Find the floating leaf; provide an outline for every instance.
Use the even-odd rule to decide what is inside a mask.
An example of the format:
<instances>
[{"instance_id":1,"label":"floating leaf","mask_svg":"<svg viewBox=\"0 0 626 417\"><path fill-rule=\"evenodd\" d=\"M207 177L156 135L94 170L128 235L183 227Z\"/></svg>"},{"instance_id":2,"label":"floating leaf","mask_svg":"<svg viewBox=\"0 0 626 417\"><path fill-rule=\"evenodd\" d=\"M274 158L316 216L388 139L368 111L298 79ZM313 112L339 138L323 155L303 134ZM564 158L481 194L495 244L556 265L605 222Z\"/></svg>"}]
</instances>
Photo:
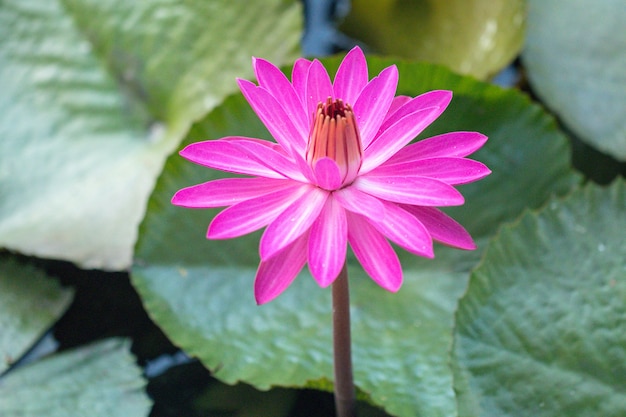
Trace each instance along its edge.
<instances>
[{"instance_id":1,"label":"floating leaf","mask_svg":"<svg viewBox=\"0 0 626 417\"><path fill-rule=\"evenodd\" d=\"M0 261L0 374L26 353L29 348L56 322L68 307L72 299L72 290L64 289L54 280L46 276L44 272L28 264L18 261L11 257L2 255Z\"/></svg>"},{"instance_id":2,"label":"floating leaf","mask_svg":"<svg viewBox=\"0 0 626 417\"><path fill-rule=\"evenodd\" d=\"M393 0L381 0L374 2L367 0L352 0L351 10L342 26L346 33L364 42L374 50L383 54L406 57L445 65L457 72L483 78L492 75L510 63L521 49L524 37L525 0L450 0L446 1L430 0L409 1Z\"/></svg>"},{"instance_id":3,"label":"floating leaf","mask_svg":"<svg viewBox=\"0 0 626 417\"><path fill-rule=\"evenodd\" d=\"M236 89L235 76L251 76L250 55L260 55L280 63L294 57L300 37L301 8L297 1L274 0L251 2L226 0L171 2L152 0L133 2L118 0L93 1L89 0L7 0L0 2L0 211L0 246L30 254L73 261L87 267L122 269L130 265L137 227L144 213L146 202L165 158L185 135L190 125Z\"/></svg>"},{"instance_id":4,"label":"floating leaf","mask_svg":"<svg viewBox=\"0 0 626 417\"><path fill-rule=\"evenodd\" d=\"M204 391L195 402L196 408L202 410L202 415L230 415L240 417L272 416L279 417L288 417L291 409L295 400L294 390L278 389L272 390L268 392L260 392L245 384L239 384L235 386L227 386L220 384L215 384L208 387Z\"/></svg>"},{"instance_id":5,"label":"floating leaf","mask_svg":"<svg viewBox=\"0 0 626 417\"><path fill-rule=\"evenodd\" d=\"M561 119L566 125L584 141L619 160L626 161L626 73L626 37L624 27L626 9L622 0L579 0L564 2L557 0L529 0L527 42L522 56L532 86L538 95Z\"/></svg>"},{"instance_id":6,"label":"floating leaf","mask_svg":"<svg viewBox=\"0 0 626 417\"><path fill-rule=\"evenodd\" d=\"M135 364L134 359L129 353L129 343L119 339L110 339L92 345L54 355L18 368L3 377L0 381L0 414L4 417L64 417L81 415L93 417L127 416L132 417L148 416L151 406L151 402L143 390L145 383L140 370Z\"/></svg>"},{"instance_id":7,"label":"floating leaf","mask_svg":"<svg viewBox=\"0 0 626 417\"><path fill-rule=\"evenodd\" d=\"M623 234L626 229L626 183L618 181L606 190L593 185L576 192L564 201L553 200L542 212L528 214L517 224L504 228L499 236L490 243L483 263L473 272L468 291L461 301L457 315L456 343L457 369L456 381L461 416L561 416L576 417L591 416L618 417L626 415L626 274L626 241Z\"/></svg>"},{"instance_id":8,"label":"floating leaf","mask_svg":"<svg viewBox=\"0 0 626 417\"><path fill-rule=\"evenodd\" d=\"M229 383L244 381L262 389L272 386L304 386L309 381L332 378L330 290L318 288L306 270L277 300L260 307L255 305L252 285L258 261L258 233L241 238L216 242L205 240L206 226L218 210L189 210L172 206L169 201L174 192L182 187L228 175L192 164L174 154L168 160L149 203L147 216L141 226L132 278L150 314L174 342L202 361L220 379ZM452 341L453 314L458 298L465 289L467 272L479 254L473 253L467 257L452 256L453 250L436 247L437 261L428 261L404 253L400 254L405 273L405 284L397 294L386 293L372 282L353 259L348 259L352 295L354 373L357 386L390 413L401 416L447 416L457 413L448 354ZM567 192L578 179L569 169L567 141L556 129L552 120L522 95L455 75L442 68L423 64L401 63L399 93L415 95L429 89L452 88L456 96L444 116L429 129L427 135L453 130L478 130L491 136L488 144L475 156L495 171L478 187L463 187L468 203L454 212L479 239L489 236L501 221L514 219L527 205L538 206L551 194ZM203 121L195 125L183 144L231 135L269 138L268 134L243 98L238 95L229 98ZM369 59L372 74L394 61ZM337 59L326 61L330 67L337 68Z\"/></svg>"}]
</instances>

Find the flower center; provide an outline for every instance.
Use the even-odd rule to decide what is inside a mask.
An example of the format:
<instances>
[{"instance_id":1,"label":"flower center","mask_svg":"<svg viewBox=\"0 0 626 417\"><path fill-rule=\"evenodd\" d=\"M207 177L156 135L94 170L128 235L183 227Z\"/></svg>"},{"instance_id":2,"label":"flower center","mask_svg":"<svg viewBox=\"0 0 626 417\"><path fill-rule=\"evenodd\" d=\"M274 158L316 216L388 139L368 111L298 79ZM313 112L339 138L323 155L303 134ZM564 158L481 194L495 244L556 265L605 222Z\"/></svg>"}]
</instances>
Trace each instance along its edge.
<instances>
[{"instance_id":1,"label":"flower center","mask_svg":"<svg viewBox=\"0 0 626 417\"><path fill-rule=\"evenodd\" d=\"M350 105L339 99L333 100L329 97L325 103L319 103L314 118L313 125L307 147L306 160L313 169L319 159L329 158L336 162L342 178L342 185L351 183L356 177L361 166L361 161L363 153L360 135L353 111Z\"/></svg>"}]
</instances>

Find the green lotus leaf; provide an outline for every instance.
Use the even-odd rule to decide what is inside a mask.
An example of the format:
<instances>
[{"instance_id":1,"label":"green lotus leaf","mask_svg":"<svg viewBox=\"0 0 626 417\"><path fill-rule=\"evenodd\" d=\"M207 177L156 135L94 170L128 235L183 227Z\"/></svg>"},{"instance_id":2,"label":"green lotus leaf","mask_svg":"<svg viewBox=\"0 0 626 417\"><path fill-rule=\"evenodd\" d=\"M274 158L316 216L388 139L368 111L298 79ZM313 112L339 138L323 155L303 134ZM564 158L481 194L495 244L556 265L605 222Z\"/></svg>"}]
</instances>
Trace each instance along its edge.
<instances>
[{"instance_id":1,"label":"green lotus leaf","mask_svg":"<svg viewBox=\"0 0 626 417\"><path fill-rule=\"evenodd\" d=\"M49 277L42 271L30 265L6 255L1 255L0 261L0 375L28 351L35 343L61 316L72 301L73 294L71 290L62 288L57 282Z\"/></svg>"},{"instance_id":2,"label":"green lotus leaf","mask_svg":"<svg viewBox=\"0 0 626 417\"><path fill-rule=\"evenodd\" d=\"M0 2L0 226L0 246L28 254L72 261L86 267L119 270L130 266L137 227L143 216L147 199L166 157L180 142L192 123L237 89L235 77L251 77L250 56L255 54L283 64L295 57L301 35L301 7L297 1L271 0L260 2L221 0L160 1L84 0L7 0Z\"/></svg>"},{"instance_id":3,"label":"green lotus leaf","mask_svg":"<svg viewBox=\"0 0 626 417\"><path fill-rule=\"evenodd\" d=\"M135 417L148 416L151 408L151 402L143 390L145 382L129 350L129 342L119 339L110 339L73 350L56 354L13 370L0 379L0 414L4 417L53 417L82 416L99 417L122 416Z\"/></svg>"},{"instance_id":4,"label":"green lotus leaf","mask_svg":"<svg viewBox=\"0 0 626 417\"><path fill-rule=\"evenodd\" d=\"M483 262L472 274L468 291L459 304L455 342L456 387L459 394L459 415L463 417L562 416L578 417L589 416L617 417L626 415L626 288L626 241L623 234L626 229L626 184L621 180L606 189L591 185L574 193L564 200L553 200L540 213L528 213L516 224L507 227L489 244Z\"/></svg>"},{"instance_id":5,"label":"green lotus leaf","mask_svg":"<svg viewBox=\"0 0 626 417\"><path fill-rule=\"evenodd\" d=\"M536 93L549 108L556 113L565 125L585 142L603 152L621 161L626 161L626 72L626 38L624 28L626 17L626 8L621 0L578 0L566 2L555 0L529 0L527 42L522 56L531 85Z\"/></svg>"},{"instance_id":6,"label":"green lotus leaf","mask_svg":"<svg viewBox=\"0 0 626 417\"><path fill-rule=\"evenodd\" d=\"M350 11L342 25L342 29L349 35L364 42L373 50L379 53L426 61L445 65L458 73L470 75L483 79L496 73L511 62L521 49L524 39L525 0L450 0L446 1L428 0L409 1L397 0L382 0L374 2L367 0L352 0Z\"/></svg>"}]
</instances>

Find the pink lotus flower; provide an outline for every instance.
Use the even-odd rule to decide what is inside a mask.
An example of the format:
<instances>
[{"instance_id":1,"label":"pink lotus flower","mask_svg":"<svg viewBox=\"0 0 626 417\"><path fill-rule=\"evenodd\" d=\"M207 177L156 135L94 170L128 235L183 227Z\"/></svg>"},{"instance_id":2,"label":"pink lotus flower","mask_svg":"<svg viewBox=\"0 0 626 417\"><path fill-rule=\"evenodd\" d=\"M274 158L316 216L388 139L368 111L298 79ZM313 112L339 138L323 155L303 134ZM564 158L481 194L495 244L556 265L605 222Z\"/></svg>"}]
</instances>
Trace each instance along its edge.
<instances>
[{"instance_id":1,"label":"pink lotus flower","mask_svg":"<svg viewBox=\"0 0 626 417\"><path fill-rule=\"evenodd\" d=\"M255 296L258 304L270 302L288 287L307 262L313 277L322 288L330 285L343 268L348 243L367 274L384 289L395 292L402 285L402 268L389 240L415 255L434 258L433 240L465 250L476 249L473 240L463 227L434 206L462 205L465 198L452 186L478 180L491 172L482 163L464 158L482 146L488 138L477 132L451 132L406 145L439 116L451 101L452 93L448 91L432 91L416 97L395 96L398 79L397 67L391 65L370 81L365 56L357 46L346 55L332 83L321 62L300 59L295 62L291 81L274 65L262 59L253 59L253 65L259 85L239 79L239 87L245 97L277 142L234 136L191 144L179 153L188 160L215 169L247 175L252 177L220 179L182 189L173 196L172 204L193 208L228 207L215 217L208 228L207 239L224 239L242 236L267 226L260 242L260 263L255 280Z\"/></svg>"}]
</instances>

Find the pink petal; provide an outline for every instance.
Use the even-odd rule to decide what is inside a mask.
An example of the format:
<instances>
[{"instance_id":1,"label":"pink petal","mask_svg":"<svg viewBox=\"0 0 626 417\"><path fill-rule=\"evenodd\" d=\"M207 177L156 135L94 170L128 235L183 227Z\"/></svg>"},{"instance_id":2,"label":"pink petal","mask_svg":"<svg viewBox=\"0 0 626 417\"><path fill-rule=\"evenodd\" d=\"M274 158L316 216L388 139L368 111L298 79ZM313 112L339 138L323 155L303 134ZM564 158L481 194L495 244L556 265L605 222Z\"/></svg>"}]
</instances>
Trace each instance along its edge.
<instances>
[{"instance_id":1,"label":"pink petal","mask_svg":"<svg viewBox=\"0 0 626 417\"><path fill-rule=\"evenodd\" d=\"M382 221L384 218L385 209L381 201L377 198L358 190L357 188L350 186L352 187L346 187L333 193L333 195L343 208L349 211L369 217L373 217L378 216Z\"/></svg>"},{"instance_id":2,"label":"pink petal","mask_svg":"<svg viewBox=\"0 0 626 417\"><path fill-rule=\"evenodd\" d=\"M275 66L266 60L255 58L253 61L254 70L260 87L264 88L274 97L294 124L295 128L301 132L308 132L310 128L310 122L301 101L292 85L284 74Z\"/></svg>"},{"instance_id":3,"label":"pink petal","mask_svg":"<svg viewBox=\"0 0 626 417\"><path fill-rule=\"evenodd\" d=\"M238 79L238 84L242 93L270 133L283 148L290 153L294 150L300 153L304 151L309 134L308 130L304 131L298 130L283 107L279 103L268 91L246 80Z\"/></svg>"},{"instance_id":4,"label":"pink petal","mask_svg":"<svg viewBox=\"0 0 626 417\"><path fill-rule=\"evenodd\" d=\"M426 227L433 238L442 243L461 249L472 250L476 249L476 245L470 235L461 225L438 209L432 207L410 206L403 206L403 208L418 218Z\"/></svg>"},{"instance_id":5,"label":"pink petal","mask_svg":"<svg viewBox=\"0 0 626 417\"><path fill-rule=\"evenodd\" d=\"M385 125L386 122L397 110L408 102L412 100L413 98L409 96L399 95L395 96L385 117L385 121L384 119L383 124L381 127Z\"/></svg>"},{"instance_id":6,"label":"pink petal","mask_svg":"<svg viewBox=\"0 0 626 417\"><path fill-rule=\"evenodd\" d=\"M326 191L311 185L306 185L306 193L296 200L282 211L268 226L260 240L260 254L261 260L266 260L291 243L308 230L319 215L330 193Z\"/></svg>"},{"instance_id":7,"label":"pink petal","mask_svg":"<svg viewBox=\"0 0 626 417\"><path fill-rule=\"evenodd\" d=\"M394 203L383 202L385 209L385 213L384 220L380 220L382 216L369 217L368 219L372 225L386 237L408 251L423 257L434 258L433 243L428 229L417 218Z\"/></svg>"},{"instance_id":8,"label":"pink petal","mask_svg":"<svg viewBox=\"0 0 626 417\"><path fill-rule=\"evenodd\" d=\"M339 274L346 260L347 240L347 223L345 211L331 196L327 201L319 216L311 227L308 250L308 264L312 275L319 285L324 288L332 283Z\"/></svg>"},{"instance_id":9,"label":"pink petal","mask_svg":"<svg viewBox=\"0 0 626 417\"><path fill-rule=\"evenodd\" d=\"M464 157L474 152L484 145L487 140L486 136L477 132L451 132L422 140L405 147L388 160L387 164L395 164L416 161L422 159L438 157Z\"/></svg>"},{"instance_id":10,"label":"pink petal","mask_svg":"<svg viewBox=\"0 0 626 417\"><path fill-rule=\"evenodd\" d=\"M433 90L415 97L409 100L401 106L393 113L389 111L384 123L380 128L381 133L388 128L407 115L422 110L433 107L439 107L442 113L447 108L452 98L452 92L444 90Z\"/></svg>"},{"instance_id":11,"label":"pink petal","mask_svg":"<svg viewBox=\"0 0 626 417\"><path fill-rule=\"evenodd\" d=\"M254 142L261 145L265 146L277 152L281 153L285 156L289 156L289 153L285 151L281 145L275 142L269 140L263 139L246 137L236 136L228 136L226 137L220 138L220 140L232 142L242 141L249 142Z\"/></svg>"},{"instance_id":12,"label":"pink petal","mask_svg":"<svg viewBox=\"0 0 626 417\"><path fill-rule=\"evenodd\" d=\"M254 284L254 291L257 304L264 304L274 299L284 291L294 280L303 267L306 262L308 234L306 233L289 245L277 253L271 258L261 262L257 271Z\"/></svg>"},{"instance_id":13,"label":"pink petal","mask_svg":"<svg viewBox=\"0 0 626 417\"><path fill-rule=\"evenodd\" d=\"M303 176L307 179L308 182L316 184L317 180L314 173L312 169L308 163L301 154L294 154L293 156L298 167Z\"/></svg>"},{"instance_id":14,"label":"pink petal","mask_svg":"<svg viewBox=\"0 0 626 417\"><path fill-rule=\"evenodd\" d=\"M440 115L443 110L436 107L420 110L405 116L380 134L364 151L364 156L360 172L361 174L366 173L385 162L417 136Z\"/></svg>"},{"instance_id":15,"label":"pink petal","mask_svg":"<svg viewBox=\"0 0 626 417\"><path fill-rule=\"evenodd\" d=\"M241 137L230 137L217 140L207 141L192 143L180 151L180 155L193 162L212 168L224 171L270 178L285 178L285 176L265 164L261 164L255 161L251 161L247 153L232 142L239 140L253 140L253 139Z\"/></svg>"},{"instance_id":16,"label":"pink petal","mask_svg":"<svg viewBox=\"0 0 626 417\"><path fill-rule=\"evenodd\" d=\"M347 212L348 230L348 241L356 257L361 264L368 275L379 285L388 291L395 292L401 287L402 281L402 271L399 259L391 246L381 233L376 230L366 219L357 214Z\"/></svg>"},{"instance_id":17,"label":"pink petal","mask_svg":"<svg viewBox=\"0 0 626 417\"><path fill-rule=\"evenodd\" d=\"M282 152L273 149L260 141L240 140L229 141L238 147L240 151L246 154L250 161L257 163L277 172L288 178L298 181L306 182L307 180L296 163Z\"/></svg>"},{"instance_id":18,"label":"pink petal","mask_svg":"<svg viewBox=\"0 0 626 417\"><path fill-rule=\"evenodd\" d=\"M306 85L308 72L312 62L304 58L300 58L295 61L292 71L292 84L295 91L301 101L302 107L306 113L307 110Z\"/></svg>"},{"instance_id":19,"label":"pink petal","mask_svg":"<svg viewBox=\"0 0 626 417\"><path fill-rule=\"evenodd\" d=\"M444 182L451 185L464 184L478 180L492 173L485 165L477 161L464 158L439 157L435 158L424 159L396 164L392 164L388 161L382 165L369 172L367 176L390 177L400 176L405 177L416 176L433 178Z\"/></svg>"},{"instance_id":20,"label":"pink petal","mask_svg":"<svg viewBox=\"0 0 626 417\"><path fill-rule=\"evenodd\" d=\"M393 202L415 205L434 206L451 206L463 204L464 200L463 196L453 187L443 182L434 179L423 177L387 177L361 176L351 185L359 190L376 197Z\"/></svg>"},{"instance_id":21,"label":"pink petal","mask_svg":"<svg viewBox=\"0 0 626 417\"><path fill-rule=\"evenodd\" d=\"M326 101L328 97L334 98L332 85L328 74L325 68L318 60L314 60L309 68L306 87L306 102L307 114L309 117L309 125L311 125L318 104ZM307 136L309 133L307 130Z\"/></svg>"},{"instance_id":22,"label":"pink petal","mask_svg":"<svg viewBox=\"0 0 626 417\"><path fill-rule=\"evenodd\" d=\"M378 76L374 78L364 87L355 103L353 105L354 113L358 123L363 146L365 149L375 136L381 125L391 105L396 91L398 79L398 68L394 65L384 69Z\"/></svg>"},{"instance_id":23,"label":"pink petal","mask_svg":"<svg viewBox=\"0 0 626 417\"><path fill-rule=\"evenodd\" d=\"M333 193L336 200L348 211L359 214L367 218L369 222L388 238L412 253L427 257L433 257L432 240L428 231L418 219L395 204L384 201L360 191L354 187L347 187Z\"/></svg>"},{"instance_id":24,"label":"pink petal","mask_svg":"<svg viewBox=\"0 0 626 417\"><path fill-rule=\"evenodd\" d=\"M357 46L352 49L345 57L339 67L335 77L333 86L335 98L341 99L346 103L351 105L355 103L361 91L368 82L368 72L367 63L364 55L361 49Z\"/></svg>"},{"instance_id":25,"label":"pink petal","mask_svg":"<svg viewBox=\"0 0 626 417\"><path fill-rule=\"evenodd\" d=\"M307 192L310 186L292 181L292 185L277 191L254 198L240 202L224 210L216 216L210 224L207 233L207 239L222 239L238 237L255 231L267 225L273 221L295 201Z\"/></svg>"},{"instance_id":26,"label":"pink petal","mask_svg":"<svg viewBox=\"0 0 626 417\"><path fill-rule=\"evenodd\" d=\"M271 179L259 177L253 178L229 178L216 180L184 188L175 193L171 201L175 205L191 208L207 208L227 206L233 205L242 201L261 196L293 185L292 181L281 179Z\"/></svg>"},{"instance_id":27,"label":"pink petal","mask_svg":"<svg viewBox=\"0 0 626 417\"><path fill-rule=\"evenodd\" d=\"M432 240L427 230L414 216L402 209L395 204L384 201L360 191L354 187L346 187L332 194L337 201L348 211L362 215L384 235L407 250L420 256L433 257Z\"/></svg>"},{"instance_id":28,"label":"pink petal","mask_svg":"<svg viewBox=\"0 0 626 417\"><path fill-rule=\"evenodd\" d=\"M341 186L342 180L341 174L338 166L336 162L330 158L324 157L316 162L314 171L316 179L316 183L318 186L327 190L333 190L337 189Z\"/></svg>"}]
</instances>

